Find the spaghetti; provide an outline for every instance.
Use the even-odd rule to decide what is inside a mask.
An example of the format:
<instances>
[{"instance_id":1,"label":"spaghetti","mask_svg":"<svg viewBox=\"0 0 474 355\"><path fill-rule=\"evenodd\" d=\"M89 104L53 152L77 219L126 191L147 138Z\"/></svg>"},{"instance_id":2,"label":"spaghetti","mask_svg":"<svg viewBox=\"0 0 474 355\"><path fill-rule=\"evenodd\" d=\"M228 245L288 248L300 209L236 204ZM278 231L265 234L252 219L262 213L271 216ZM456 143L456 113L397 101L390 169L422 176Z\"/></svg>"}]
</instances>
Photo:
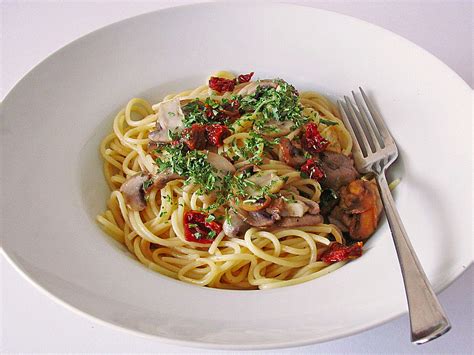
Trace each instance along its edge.
<instances>
[{"instance_id":1,"label":"spaghetti","mask_svg":"<svg viewBox=\"0 0 474 355\"><path fill-rule=\"evenodd\" d=\"M291 85L280 79L251 81L252 73L235 77L229 72L219 72L210 79L209 84L173 95L166 96L162 102L153 106L143 99L133 98L116 116L113 123L113 132L106 136L100 147L106 181L112 191L105 212L97 217L98 224L114 239L123 244L147 267L169 277L202 286L229 289L266 289L292 285L318 278L342 266L349 260L362 254L361 242L348 246L342 232L346 232L358 240L365 239L365 232L358 229L362 220L367 225L367 212L347 214L347 204L342 206L345 195L356 192L348 188L355 183L367 187L367 181L357 179L357 172L351 166L349 182L341 186L333 186L332 173L322 155L351 161L352 139L339 117L338 109L326 98L314 92L298 93ZM379 211L375 211L375 228L378 221ZM364 193L368 194L377 192L367 188Z\"/></svg>"}]
</instances>

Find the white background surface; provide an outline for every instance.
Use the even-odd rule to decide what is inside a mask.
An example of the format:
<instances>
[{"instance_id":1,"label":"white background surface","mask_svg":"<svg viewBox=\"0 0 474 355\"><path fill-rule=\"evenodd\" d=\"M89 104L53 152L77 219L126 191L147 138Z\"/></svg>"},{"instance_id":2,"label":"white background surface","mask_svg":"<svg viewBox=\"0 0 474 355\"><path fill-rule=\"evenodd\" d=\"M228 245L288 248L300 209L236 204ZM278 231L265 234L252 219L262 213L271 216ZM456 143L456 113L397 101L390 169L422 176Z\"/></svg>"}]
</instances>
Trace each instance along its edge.
<instances>
[{"instance_id":1,"label":"white background surface","mask_svg":"<svg viewBox=\"0 0 474 355\"><path fill-rule=\"evenodd\" d=\"M72 312L55 303L20 276L2 255L0 260L2 299L0 311L1 330L0 349L3 353L28 352L107 352L111 353L128 352L170 352L174 353L211 351L178 347L134 335L94 322ZM190 1L120 2L105 1L81 3L77 2L34 2L2 1L0 75L0 100L34 66L50 54L76 38L113 22L145 12L176 5L190 3ZM409 39L437 56L458 73L472 88L472 3L468 1L461 2L449 1L436 2L428 1L393 2L381 1L337 1L331 2L309 1L293 1L293 2L335 11L363 19L391 30ZM473 353L473 267L441 294L440 298L453 324L453 329L443 337L423 346L410 345L408 317L404 316L375 329L350 337L328 343L286 350L277 352L316 353Z\"/></svg>"}]
</instances>

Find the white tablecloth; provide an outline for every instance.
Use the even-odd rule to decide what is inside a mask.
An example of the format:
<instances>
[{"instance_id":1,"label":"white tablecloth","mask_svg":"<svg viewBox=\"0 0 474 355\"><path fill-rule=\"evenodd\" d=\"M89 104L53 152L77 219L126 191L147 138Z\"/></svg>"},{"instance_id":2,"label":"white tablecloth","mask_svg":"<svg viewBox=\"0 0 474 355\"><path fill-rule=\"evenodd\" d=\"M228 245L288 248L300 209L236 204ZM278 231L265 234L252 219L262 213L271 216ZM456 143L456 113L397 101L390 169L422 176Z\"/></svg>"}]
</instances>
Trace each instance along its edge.
<instances>
[{"instance_id":1,"label":"white tablecloth","mask_svg":"<svg viewBox=\"0 0 474 355\"><path fill-rule=\"evenodd\" d=\"M0 349L3 353L30 352L95 352L122 353L165 352L170 353L213 352L175 346L144 338L94 322L72 312L55 303L20 276L2 255L0 260L2 299L0 313L1 328ZM0 88L0 100L34 66L54 51L80 36L113 22L142 13L166 7L188 3L193 1L170 1L114 2L105 0L86 2L30 2L8 1L2 2L2 46ZM470 1L448 1L443 2L421 1L412 2L358 1L296 1L292 2L335 11L363 19L391 30L409 39L434 54L452 68L472 87L472 5ZM372 330L350 337L327 343L304 347L276 351L280 353L434 353L473 353L473 269L472 267L439 296L453 324L453 329L441 338L422 346L414 346L409 341L409 325L407 315Z\"/></svg>"}]
</instances>

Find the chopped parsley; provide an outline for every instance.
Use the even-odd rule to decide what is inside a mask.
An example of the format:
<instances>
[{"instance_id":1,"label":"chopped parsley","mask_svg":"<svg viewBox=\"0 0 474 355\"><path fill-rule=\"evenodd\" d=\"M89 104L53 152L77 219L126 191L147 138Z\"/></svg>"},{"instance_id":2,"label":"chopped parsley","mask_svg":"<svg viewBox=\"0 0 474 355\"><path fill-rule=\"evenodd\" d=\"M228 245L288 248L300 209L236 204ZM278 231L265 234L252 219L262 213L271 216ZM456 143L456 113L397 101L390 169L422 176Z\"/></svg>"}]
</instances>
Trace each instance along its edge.
<instances>
[{"instance_id":1,"label":"chopped parsley","mask_svg":"<svg viewBox=\"0 0 474 355\"><path fill-rule=\"evenodd\" d=\"M276 79L273 86L264 85L258 86L253 94L245 96L233 96L229 99L218 100L210 97L204 100L196 99L190 101L181 108L184 114L183 123L185 127L190 127L194 124L212 124L217 123L227 125L233 123L234 127L243 126L253 126L250 130L248 138L239 146L235 140L231 143L233 147L232 161L246 161L251 164L262 165L264 153L272 150L275 145L279 143L279 138L265 138L265 132L275 132L279 130L280 122L291 122L293 130L314 119L303 115L303 110L297 90L291 85L280 79ZM194 184L199 186L198 194L205 194L212 192L216 197L214 202L202 211L210 212L224 205L230 200L245 200L249 202L255 202L268 197L276 197L274 187L276 180L266 182L264 186L259 186L250 179L256 172L252 169L233 174L220 172L209 163L207 151L190 150L185 143L176 141L177 132L169 132L170 139L174 140L173 144L162 145L155 151L159 157L155 160L160 171L169 171L185 178L185 184ZM205 220L209 223L223 218L211 214ZM320 118L320 122L329 125L338 123ZM210 232L209 237L215 237L216 232ZM198 240L201 236L196 233L195 236ZM289 179L285 177L284 182Z\"/></svg>"},{"instance_id":2,"label":"chopped parsley","mask_svg":"<svg viewBox=\"0 0 474 355\"><path fill-rule=\"evenodd\" d=\"M229 117L222 113L229 110L237 112L236 108L232 108L232 102L235 100L224 99L220 102L209 97L203 102L199 99L195 99L183 106L182 109L184 116L183 123L185 127L190 127L194 124L211 124L216 123L227 124Z\"/></svg>"},{"instance_id":3,"label":"chopped parsley","mask_svg":"<svg viewBox=\"0 0 474 355\"><path fill-rule=\"evenodd\" d=\"M254 94L241 98L240 103L242 109L247 112L253 112L257 117L254 123L254 127L258 129L268 129L267 123L271 120L282 121L292 121L294 124L294 128L298 128L309 120L302 114L303 108L299 100L299 95L297 91L294 87L283 80L278 79L274 82L279 85L276 88L271 86L258 86Z\"/></svg>"},{"instance_id":4,"label":"chopped parsley","mask_svg":"<svg viewBox=\"0 0 474 355\"><path fill-rule=\"evenodd\" d=\"M217 218L213 215L211 214L204 220L207 222L211 222L215 220Z\"/></svg>"},{"instance_id":5,"label":"chopped parsley","mask_svg":"<svg viewBox=\"0 0 474 355\"><path fill-rule=\"evenodd\" d=\"M204 124L208 123L208 119L205 113L205 107L199 99L195 99L182 107L182 109L184 116L183 122L185 127L190 127L194 124Z\"/></svg>"},{"instance_id":6,"label":"chopped parsley","mask_svg":"<svg viewBox=\"0 0 474 355\"><path fill-rule=\"evenodd\" d=\"M155 160L161 172L169 168L174 173L187 178L186 182L201 185L201 193L204 193L212 191L216 189L218 183L217 172L207 160L207 153L195 150L188 151L182 142L176 145L167 145L157 150L161 153L165 153L164 159L158 158Z\"/></svg>"},{"instance_id":7,"label":"chopped parsley","mask_svg":"<svg viewBox=\"0 0 474 355\"><path fill-rule=\"evenodd\" d=\"M143 186L143 190L147 190L153 185L154 181L153 179L149 179L145 181L144 181L142 185Z\"/></svg>"},{"instance_id":8,"label":"chopped parsley","mask_svg":"<svg viewBox=\"0 0 474 355\"><path fill-rule=\"evenodd\" d=\"M338 122L333 121L322 118L319 118L319 123L322 123L329 126L338 125Z\"/></svg>"},{"instance_id":9,"label":"chopped parsley","mask_svg":"<svg viewBox=\"0 0 474 355\"><path fill-rule=\"evenodd\" d=\"M233 142L233 148L243 159L247 160L250 164L254 164L258 165L262 164L263 160L262 155L265 149L271 149L275 145L279 143L279 139L275 139L271 140L267 139L260 135L252 131L249 132L250 137L244 141L244 145L241 147L237 147L236 142ZM235 156L232 159L236 161L239 160L239 156L237 154L237 160Z\"/></svg>"}]
</instances>

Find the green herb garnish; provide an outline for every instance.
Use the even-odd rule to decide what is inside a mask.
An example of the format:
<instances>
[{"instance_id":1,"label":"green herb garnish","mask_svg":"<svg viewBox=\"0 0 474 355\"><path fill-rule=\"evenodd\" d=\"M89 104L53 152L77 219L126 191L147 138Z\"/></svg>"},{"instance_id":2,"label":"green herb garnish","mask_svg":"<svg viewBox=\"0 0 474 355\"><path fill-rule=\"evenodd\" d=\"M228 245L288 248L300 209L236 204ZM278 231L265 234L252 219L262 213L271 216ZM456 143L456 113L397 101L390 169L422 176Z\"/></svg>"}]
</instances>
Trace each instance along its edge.
<instances>
[{"instance_id":1,"label":"green herb garnish","mask_svg":"<svg viewBox=\"0 0 474 355\"><path fill-rule=\"evenodd\" d=\"M142 185L143 189L144 190L146 191L147 190L153 185L154 181L153 179L149 179L145 181L144 181Z\"/></svg>"},{"instance_id":2,"label":"green herb garnish","mask_svg":"<svg viewBox=\"0 0 474 355\"><path fill-rule=\"evenodd\" d=\"M254 123L254 127L261 130L269 129L267 124L270 120L285 121L292 121L294 124L294 128L298 128L308 121L308 118L302 115L303 108L299 101L299 95L297 91L294 87L283 80L278 79L274 82L279 85L276 88L271 86L258 86L254 94L244 97L240 100L240 104L243 110L247 112L253 112L257 117Z\"/></svg>"},{"instance_id":3,"label":"green herb garnish","mask_svg":"<svg viewBox=\"0 0 474 355\"><path fill-rule=\"evenodd\" d=\"M322 118L319 118L319 122L329 126L338 125L338 122L333 121Z\"/></svg>"},{"instance_id":4,"label":"green herb garnish","mask_svg":"<svg viewBox=\"0 0 474 355\"><path fill-rule=\"evenodd\" d=\"M207 216L209 217L206 217L205 221L209 223L210 222L214 221L216 218L214 215L210 214L210 215Z\"/></svg>"}]
</instances>

